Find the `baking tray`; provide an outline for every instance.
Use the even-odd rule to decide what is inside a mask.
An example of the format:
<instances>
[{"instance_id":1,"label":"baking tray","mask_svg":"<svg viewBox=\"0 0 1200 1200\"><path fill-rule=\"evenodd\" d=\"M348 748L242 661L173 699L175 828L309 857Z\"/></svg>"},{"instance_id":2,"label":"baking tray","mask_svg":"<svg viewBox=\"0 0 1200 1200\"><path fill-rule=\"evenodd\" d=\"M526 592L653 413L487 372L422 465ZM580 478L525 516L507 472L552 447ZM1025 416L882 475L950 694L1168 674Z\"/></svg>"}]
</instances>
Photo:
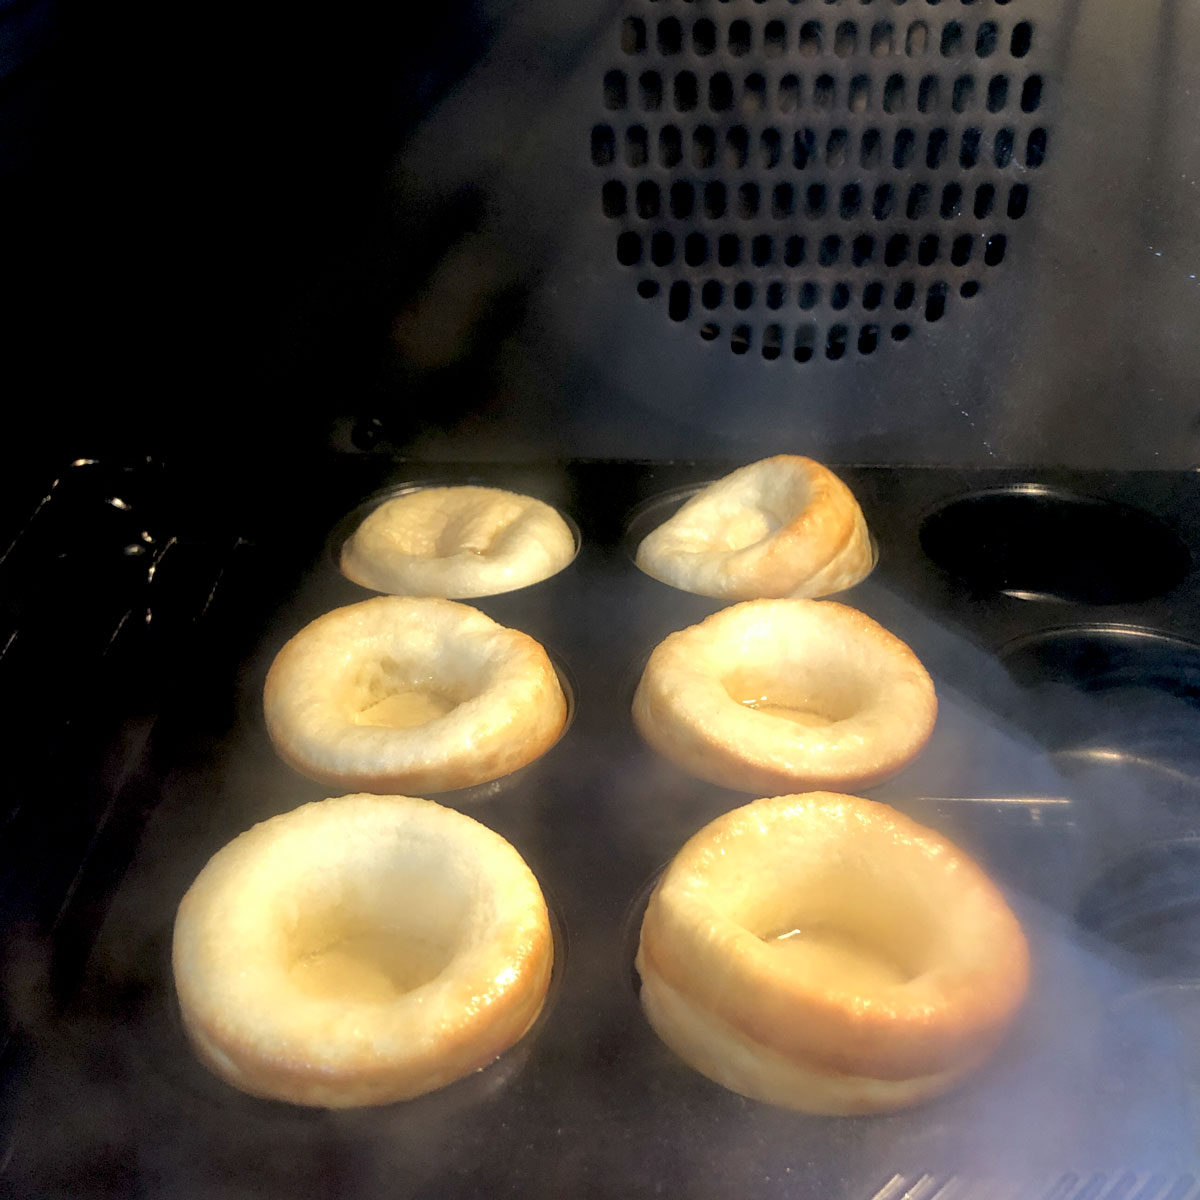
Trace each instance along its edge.
<instances>
[{"instance_id":1,"label":"baking tray","mask_svg":"<svg viewBox=\"0 0 1200 1200\"><path fill-rule=\"evenodd\" d=\"M642 745L627 714L640 666L657 640L721 607L644 577L631 561L637 533L694 487L737 464L604 462L447 466L344 457L221 508L221 488L181 487L237 548L189 639L179 641L152 733L118 794L45 953L56 961L52 987L25 990L16 1006L21 1054L7 1056L2 1184L15 1195L225 1197L697 1196L866 1197L1036 1196L1193 1197L1200 1166L1200 1063L1196 1063L1198 891L1189 857L1200 834L1200 711L1191 673L1200 652L1200 486L1194 473L1105 473L842 467L880 546L876 572L842 597L906 639L934 674L942 709L929 748L905 773L867 793L912 813L969 847L1007 891L1030 936L1035 966L1030 1000L997 1058L952 1094L908 1112L865 1118L817 1118L779 1110L729 1093L690 1070L658 1041L639 1011L632 961L640 913L656 875L692 831L752 796L692 780ZM312 616L368 595L336 572L336 534L347 512L387 488L436 480L476 481L540 495L578 523L583 545L571 567L540 585L473 603L546 644L575 694L572 727L543 760L493 787L445 797L512 840L542 882L555 922L559 957L548 1008L528 1038L490 1067L433 1095L385 1107L332 1113L247 1098L209 1076L190 1056L173 1002L168 948L175 905L210 854L253 823L328 794L275 759L261 719L261 685L274 652Z\"/></svg>"}]
</instances>

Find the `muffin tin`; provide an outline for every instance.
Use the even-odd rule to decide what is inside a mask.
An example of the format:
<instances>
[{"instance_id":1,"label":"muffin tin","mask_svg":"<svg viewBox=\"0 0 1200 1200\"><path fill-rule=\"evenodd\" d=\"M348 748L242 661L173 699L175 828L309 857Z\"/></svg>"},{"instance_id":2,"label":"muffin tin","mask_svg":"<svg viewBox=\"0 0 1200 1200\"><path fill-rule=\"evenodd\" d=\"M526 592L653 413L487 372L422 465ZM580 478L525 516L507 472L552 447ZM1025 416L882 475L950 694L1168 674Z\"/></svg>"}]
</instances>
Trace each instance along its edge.
<instances>
[{"instance_id":1,"label":"muffin tin","mask_svg":"<svg viewBox=\"0 0 1200 1200\"><path fill-rule=\"evenodd\" d=\"M411 466L353 457L329 460L283 524L274 492L211 520L243 537L175 670L148 744L115 799L46 953L67 960L46 1007L25 1014L21 1057L10 1056L1 1180L17 1195L224 1197L771 1196L837 1200L993 1196L1192 1198L1200 1165L1200 1078L1192 1045L1200 1003L1196 867L1200 867L1200 622L1200 480L1188 473L1079 475L902 468L838 468L859 499L880 550L875 573L838 598L867 612L910 644L934 676L942 709L927 751L901 775L866 794L903 808L971 850L1006 890L1029 935L1035 959L1032 997L996 1060L947 1098L890 1117L809 1118L737 1097L691 1071L662 1046L640 1014L632 958L640 912L657 873L692 831L751 796L695 781L656 756L634 734L627 708L642 660L658 639L722 606L641 575L630 558L638 518L738 463ZM441 795L510 839L539 877L554 915L560 954L552 1000L532 1035L491 1067L438 1093L404 1104L332 1114L250 1099L220 1084L192 1060L175 1014L168 952L175 905L209 855L252 823L327 794L273 757L261 719L261 685L274 652L312 616L370 594L340 576L331 546L365 498L423 479L482 482L542 497L578 523L582 549L568 569L532 587L472 603L542 642L569 676L576 703L572 728L544 757L490 793ZM1101 571L1095 547L1114 549Z\"/></svg>"}]
</instances>

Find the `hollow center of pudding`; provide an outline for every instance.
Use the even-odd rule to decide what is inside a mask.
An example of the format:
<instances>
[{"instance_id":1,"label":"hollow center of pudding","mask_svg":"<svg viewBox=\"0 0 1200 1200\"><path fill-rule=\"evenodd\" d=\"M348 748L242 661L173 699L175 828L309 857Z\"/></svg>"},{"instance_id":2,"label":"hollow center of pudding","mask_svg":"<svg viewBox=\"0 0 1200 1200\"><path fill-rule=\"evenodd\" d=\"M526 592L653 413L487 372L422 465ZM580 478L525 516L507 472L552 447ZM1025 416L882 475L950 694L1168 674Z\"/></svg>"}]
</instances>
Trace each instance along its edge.
<instances>
[{"instance_id":1,"label":"hollow center of pudding","mask_svg":"<svg viewBox=\"0 0 1200 1200\"><path fill-rule=\"evenodd\" d=\"M436 978L446 966L451 956L449 947L396 930L367 929L349 932L327 944L302 953L291 963L291 977L297 987L315 997L385 1003Z\"/></svg>"},{"instance_id":2,"label":"hollow center of pudding","mask_svg":"<svg viewBox=\"0 0 1200 1200\"><path fill-rule=\"evenodd\" d=\"M744 549L763 540L775 532L781 525L780 520L767 510L759 508L739 508L723 514L713 527L710 534L710 547L732 552Z\"/></svg>"},{"instance_id":3,"label":"hollow center of pudding","mask_svg":"<svg viewBox=\"0 0 1200 1200\"><path fill-rule=\"evenodd\" d=\"M399 729L419 727L446 715L470 696L471 690L466 680L429 679L416 663L406 663L385 655L361 665L350 682L345 702L348 717L354 724Z\"/></svg>"},{"instance_id":4,"label":"hollow center of pudding","mask_svg":"<svg viewBox=\"0 0 1200 1200\"><path fill-rule=\"evenodd\" d=\"M429 688L412 687L399 689L371 703L353 715L355 724L395 728L411 728L420 726L445 715L457 707L458 701Z\"/></svg>"},{"instance_id":5,"label":"hollow center of pudding","mask_svg":"<svg viewBox=\"0 0 1200 1200\"><path fill-rule=\"evenodd\" d=\"M801 973L816 986L859 992L869 991L907 981L911 976L900 964L890 959L876 947L846 931L832 926L818 924L790 929L763 939L789 972Z\"/></svg>"},{"instance_id":6,"label":"hollow center of pudding","mask_svg":"<svg viewBox=\"0 0 1200 1200\"><path fill-rule=\"evenodd\" d=\"M849 718L858 708L857 696L850 693L843 687L820 688L815 682L798 677L770 679L747 673L738 672L724 679L724 686L730 697L743 706L764 714L786 719L800 726L814 728L824 727Z\"/></svg>"}]
</instances>

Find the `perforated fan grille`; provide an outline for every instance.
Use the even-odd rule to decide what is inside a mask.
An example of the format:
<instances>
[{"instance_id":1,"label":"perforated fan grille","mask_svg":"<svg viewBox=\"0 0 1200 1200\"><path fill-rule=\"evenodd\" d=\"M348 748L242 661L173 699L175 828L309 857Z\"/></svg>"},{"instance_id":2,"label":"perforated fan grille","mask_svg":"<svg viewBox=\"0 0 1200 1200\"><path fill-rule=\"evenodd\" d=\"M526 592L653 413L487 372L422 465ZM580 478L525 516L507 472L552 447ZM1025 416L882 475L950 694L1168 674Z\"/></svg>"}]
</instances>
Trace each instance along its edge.
<instances>
[{"instance_id":1,"label":"perforated fan grille","mask_svg":"<svg viewBox=\"0 0 1200 1200\"><path fill-rule=\"evenodd\" d=\"M807 361L874 353L882 343L905 341L920 322L939 322L951 306L977 297L1009 255L1014 226L1028 213L1048 145L1039 22L1030 0L630 0L619 23L614 63L601 80L602 118L591 127L591 160L601 175L599 208L611 231L613 256L643 301L665 305L671 321L694 323L702 340L725 343L734 354Z\"/></svg>"}]
</instances>

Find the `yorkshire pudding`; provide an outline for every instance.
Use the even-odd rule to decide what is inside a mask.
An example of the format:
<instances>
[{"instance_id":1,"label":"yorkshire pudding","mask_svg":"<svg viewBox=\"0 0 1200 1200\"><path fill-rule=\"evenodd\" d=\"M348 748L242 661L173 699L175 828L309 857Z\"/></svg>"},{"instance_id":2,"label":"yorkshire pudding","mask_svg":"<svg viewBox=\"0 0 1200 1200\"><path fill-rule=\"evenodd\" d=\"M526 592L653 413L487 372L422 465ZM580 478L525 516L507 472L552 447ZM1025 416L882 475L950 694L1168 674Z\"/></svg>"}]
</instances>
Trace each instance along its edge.
<instances>
[{"instance_id":1,"label":"yorkshire pudding","mask_svg":"<svg viewBox=\"0 0 1200 1200\"><path fill-rule=\"evenodd\" d=\"M458 789L499 778L536 759L556 741L564 726L568 709L561 685L544 649L529 636L502 626L471 607L442 599L381 596L329 612L299 631L277 654L266 679L264 706L268 733L279 755L301 773L328 784L383 793Z\"/></svg>"},{"instance_id":2,"label":"yorkshire pudding","mask_svg":"<svg viewBox=\"0 0 1200 1200\"><path fill-rule=\"evenodd\" d=\"M497 594L525 587L558 573L572 561L576 550L575 537L563 518L552 506L534 498L494 488L464 486L420 488L394 497L371 512L345 544L341 556L341 571L355 583L384 593L455 598L470 598Z\"/></svg>"},{"instance_id":3,"label":"yorkshire pudding","mask_svg":"<svg viewBox=\"0 0 1200 1200\"><path fill-rule=\"evenodd\" d=\"M864 787L894 775L920 752L933 730L938 704L931 679L908 646L862 613L834 601L788 599L749 601L722 610L697 625L672 634L654 649L632 702L635 724L650 745L689 774L740 791L761 792L800 787Z\"/></svg>"},{"instance_id":4,"label":"yorkshire pudding","mask_svg":"<svg viewBox=\"0 0 1200 1200\"><path fill-rule=\"evenodd\" d=\"M386 1103L431 1091L486 1065L522 1037L542 1008L552 968L553 944L545 905L536 880L516 850L496 833L455 811L422 799L398 796L353 795L312 803L257 825L221 849L203 869L180 903L174 930L173 969L183 1023L200 1059L217 1075L249 1094L330 1108Z\"/></svg>"},{"instance_id":5,"label":"yorkshire pudding","mask_svg":"<svg viewBox=\"0 0 1200 1200\"><path fill-rule=\"evenodd\" d=\"M867 576L874 566L875 552L860 507L847 486L827 468L804 456L780 455L745 466L704 488L640 543L635 562L647 574L684 591L731 600L790 597L817 597L844 590Z\"/></svg>"},{"instance_id":6,"label":"yorkshire pudding","mask_svg":"<svg viewBox=\"0 0 1200 1200\"><path fill-rule=\"evenodd\" d=\"M717 819L685 843L656 887L643 920L637 960L644 1011L661 1038L697 1071L743 1095L807 1112L830 1114L866 1113L912 1105L950 1087L989 1056L1010 1023L1028 989L1029 955L1023 932L1001 894L974 862L943 838L882 804L849 796L820 792L758 800Z\"/></svg>"}]
</instances>

